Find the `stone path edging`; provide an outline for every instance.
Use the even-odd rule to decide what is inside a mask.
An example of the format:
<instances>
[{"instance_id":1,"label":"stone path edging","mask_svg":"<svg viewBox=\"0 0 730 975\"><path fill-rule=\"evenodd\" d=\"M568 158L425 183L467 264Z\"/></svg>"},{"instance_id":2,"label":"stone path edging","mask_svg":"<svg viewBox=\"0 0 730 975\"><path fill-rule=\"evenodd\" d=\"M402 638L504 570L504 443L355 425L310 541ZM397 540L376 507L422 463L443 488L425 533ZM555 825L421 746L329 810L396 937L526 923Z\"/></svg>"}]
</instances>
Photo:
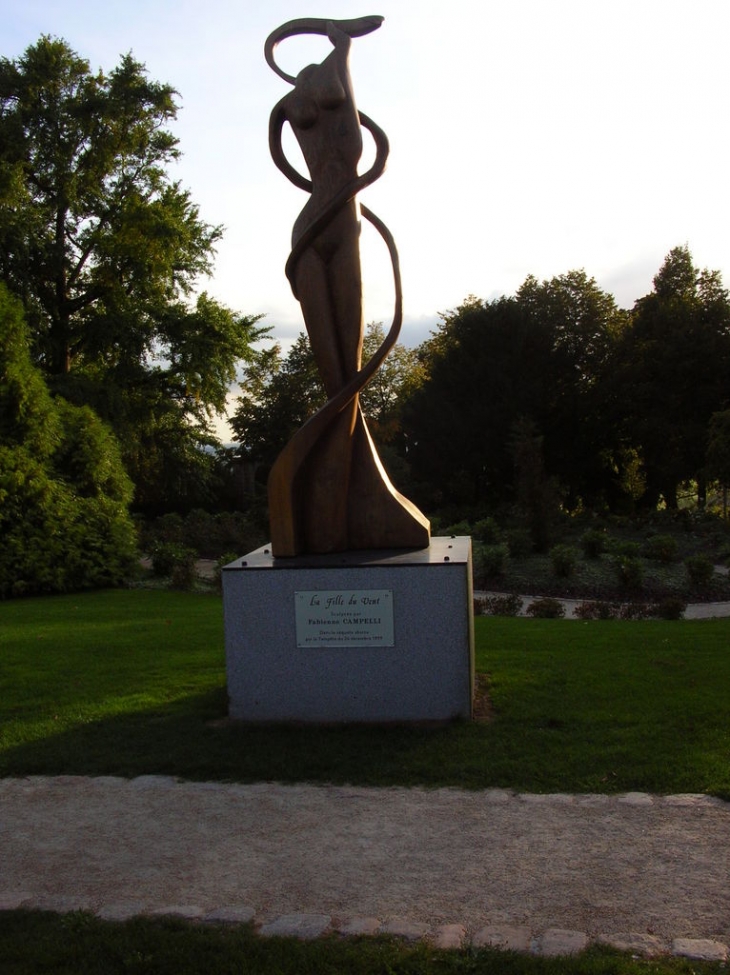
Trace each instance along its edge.
<instances>
[{"instance_id":1,"label":"stone path edging","mask_svg":"<svg viewBox=\"0 0 730 975\"><path fill-rule=\"evenodd\" d=\"M137 915L175 916L194 923L253 923L261 936L388 935L412 941L426 939L440 948L493 947L553 956L577 954L593 942L642 955L671 954L717 962L730 959L730 893L726 890L730 804L702 795L654 796L635 792L620 796L521 794L495 789L479 793L444 790L373 789L319 786L238 785L180 782L160 775L131 779L67 777L0 780L0 910L23 908L59 911L89 910L104 919L121 921ZM629 889L654 881L657 917L678 899L685 903L678 928L655 933L637 914L639 926L593 923L591 929L553 924L540 895L533 917L529 917L535 881L553 889L556 901L582 897L585 872L596 871L595 911L606 918L618 916L606 896L627 896L612 886L629 871ZM237 850L234 872L258 857L263 872L287 871L281 890L270 894L250 877L237 886L226 873ZM377 902L356 896L369 871L393 888L386 913L356 911ZM437 892L428 889L415 912L408 871L417 857ZM306 904L308 878L316 885L320 868L325 874L320 912ZM501 886L513 883L523 918L498 897ZM312 864L302 872L291 860L291 849L307 854L314 845ZM326 884L334 863L333 879L343 882L341 903ZM328 863L317 843L327 831L334 862ZM354 872L355 895L336 872ZM572 833L588 826L583 854ZM236 823L243 823L241 835L221 844ZM520 857L535 861L515 879ZM464 863L452 870L452 843ZM414 840L402 861L392 852ZM288 837L294 842L277 861L279 846ZM144 843L129 830L150 828ZM457 884L464 882L468 897L458 900ZM647 872L645 856L661 860ZM420 830L437 826L421 843ZM299 896L304 910L290 909ZM483 894L484 907L470 909ZM495 886L491 874L504 869ZM484 845L500 843L496 854ZM469 903L469 918L458 911Z\"/></svg>"},{"instance_id":2,"label":"stone path edging","mask_svg":"<svg viewBox=\"0 0 730 975\"><path fill-rule=\"evenodd\" d=\"M127 902L94 907L74 897L38 898L24 894L6 895L0 894L0 911L23 909L67 913L82 911L91 913L106 921L123 922L136 917L170 917L192 923L220 925L253 923L260 937L287 937L310 941L333 933L344 937L389 936L410 942L425 941L442 950L458 950L468 947L514 951L550 957L578 955L593 942L649 958L668 955L712 962L726 962L730 957L729 946L715 939L674 938L670 943L641 931L598 936L591 940L585 932L554 928L535 933L527 926L487 925L470 933L463 924L453 923L432 926L400 917L387 920L357 917L334 921L329 914L287 914L265 921L258 920L254 909L247 906L227 906L208 912L196 905L167 905L154 910L144 910L139 903Z\"/></svg>"}]
</instances>

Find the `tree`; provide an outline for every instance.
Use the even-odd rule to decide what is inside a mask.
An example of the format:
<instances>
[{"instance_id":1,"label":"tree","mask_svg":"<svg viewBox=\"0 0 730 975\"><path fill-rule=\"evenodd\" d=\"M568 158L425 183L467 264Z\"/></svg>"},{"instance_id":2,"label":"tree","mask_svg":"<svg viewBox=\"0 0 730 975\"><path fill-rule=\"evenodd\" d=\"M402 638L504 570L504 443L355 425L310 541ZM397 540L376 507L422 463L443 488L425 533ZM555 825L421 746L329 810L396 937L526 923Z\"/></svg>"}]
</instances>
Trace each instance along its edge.
<instances>
[{"instance_id":1,"label":"tree","mask_svg":"<svg viewBox=\"0 0 730 975\"><path fill-rule=\"evenodd\" d=\"M285 445L310 416L327 401L307 335L301 332L285 357L278 342L245 368L242 383L242 391L230 422L237 442L241 443L241 455L260 470L261 480ZM359 398L375 442L381 447L394 443L400 436L400 409L405 396L421 382L422 370L416 352L397 343ZM370 323L366 329L363 345L363 361L367 361L383 342L385 335L382 323Z\"/></svg>"},{"instance_id":2,"label":"tree","mask_svg":"<svg viewBox=\"0 0 730 975\"><path fill-rule=\"evenodd\" d=\"M694 478L698 483L701 502L704 497L704 475L708 427L713 414L727 408L729 395L727 380L730 369L730 299L718 272L697 271L687 247L676 247L669 253L654 280L653 292L637 301L630 322L617 347L611 382L614 417L625 444L636 451L643 461L646 483L643 503L654 507L661 497L670 509L677 506L679 484Z\"/></svg>"},{"instance_id":3,"label":"tree","mask_svg":"<svg viewBox=\"0 0 730 975\"><path fill-rule=\"evenodd\" d=\"M0 283L0 597L118 584L129 572L136 558L135 531L127 510L133 489L122 465L116 439L89 407L77 408L60 398L52 398L37 368L29 360L27 330L20 305Z\"/></svg>"},{"instance_id":4,"label":"tree","mask_svg":"<svg viewBox=\"0 0 730 975\"><path fill-rule=\"evenodd\" d=\"M601 440L593 419L598 385L608 366L610 351L624 319L611 298L580 270L540 283L530 275L515 296L485 302L471 296L457 309L445 315L437 333L421 350L427 379L406 404L404 414L415 474L435 487L434 502L483 507L516 501L515 469L510 435L516 424L530 424L532 441L539 440L547 478L556 477L571 490L574 499L600 493L608 476L601 458Z\"/></svg>"},{"instance_id":5,"label":"tree","mask_svg":"<svg viewBox=\"0 0 730 975\"><path fill-rule=\"evenodd\" d=\"M714 413L710 419L708 434L707 457L707 473L709 477L718 480L722 488L723 508L723 517L727 518L728 507L727 502L728 485L730 485L730 409Z\"/></svg>"},{"instance_id":6,"label":"tree","mask_svg":"<svg viewBox=\"0 0 730 975\"><path fill-rule=\"evenodd\" d=\"M379 447L399 443L402 438L402 407L407 400L424 381L425 369L416 350L397 343L360 395L360 402L373 438ZM368 361L385 340L385 330L381 322L372 322L367 327L363 344L363 360Z\"/></svg>"},{"instance_id":7,"label":"tree","mask_svg":"<svg viewBox=\"0 0 730 975\"><path fill-rule=\"evenodd\" d=\"M148 80L144 67L128 53L111 73L95 72L61 40L44 36L16 61L0 58L0 277L23 303L30 330L32 355L54 389L74 402L91 404L119 432L127 464L143 494L151 485L140 485L146 471L134 463L141 450L135 434L142 410L147 409L145 429L151 431L159 403L164 403L162 426L154 444L165 457L180 442L179 460L209 435L207 422L213 411L221 409L238 360L250 358L252 341L261 335L254 318L233 313L203 293L192 307L188 304L198 277L211 271L213 253L223 229L203 223L188 191L170 179L166 169L179 155L177 142L167 127L177 114L174 88ZM176 438L167 436L170 424L176 428Z\"/></svg>"},{"instance_id":8,"label":"tree","mask_svg":"<svg viewBox=\"0 0 730 975\"><path fill-rule=\"evenodd\" d=\"M327 401L307 336L301 332L286 356L282 356L281 346L277 343L245 369L236 408L230 420L235 440L240 443L242 457L266 474L280 452L294 434L314 412Z\"/></svg>"}]
</instances>

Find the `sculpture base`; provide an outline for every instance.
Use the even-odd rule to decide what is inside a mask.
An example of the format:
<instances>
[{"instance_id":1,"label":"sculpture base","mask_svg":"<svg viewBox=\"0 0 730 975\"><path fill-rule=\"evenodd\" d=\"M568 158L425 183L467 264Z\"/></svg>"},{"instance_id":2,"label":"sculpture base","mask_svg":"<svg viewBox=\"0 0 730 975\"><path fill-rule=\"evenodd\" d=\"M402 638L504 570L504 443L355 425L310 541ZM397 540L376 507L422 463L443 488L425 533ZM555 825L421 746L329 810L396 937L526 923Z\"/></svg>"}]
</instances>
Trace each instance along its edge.
<instances>
[{"instance_id":1,"label":"sculpture base","mask_svg":"<svg viewBox=\"0 0 730 975\"><path fill-rule=\"evenodd\" d=\"M442 721L471 717L474 673L472 563L469 537L433 538L429 547L418 551L362 552L275 560L265 547L226 566L223 571L226 658L230 718L251 722L370 723Z\"/></svg>"}]
</instances>

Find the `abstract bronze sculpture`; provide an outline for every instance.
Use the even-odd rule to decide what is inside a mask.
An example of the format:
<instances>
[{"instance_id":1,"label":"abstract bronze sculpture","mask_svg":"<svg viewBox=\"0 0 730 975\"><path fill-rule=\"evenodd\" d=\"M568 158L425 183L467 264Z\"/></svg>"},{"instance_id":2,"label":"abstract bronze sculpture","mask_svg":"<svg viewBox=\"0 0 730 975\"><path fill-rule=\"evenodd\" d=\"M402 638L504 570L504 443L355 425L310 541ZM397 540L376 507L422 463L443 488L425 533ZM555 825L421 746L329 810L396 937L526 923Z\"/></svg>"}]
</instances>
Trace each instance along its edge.
<instances>
[{"instance_id":1,"label":"abstract bronze sculpture","mask_svg":"<svg viewBox=\"0 0 730 975\"><path fill-rule=\"evenodd\" d=\"M429 545L429 523L422 513L393 487L382 466L359 405L359 395L397 341L402 321L402 298L397 250L388 228L369 210L357 202L356 194L383 174L389 146L384 132L356 108L348 64L351 41L380 27L383 17L371 16L352 20L329 21L312 17L288 22L272 32L265 44L266 63L293 87L272 110L269 135L272 159L290 181L311 195L293 226L292 249L285 269L293 291L300 302L312 349L328 398L326 405L310 418L285 447L272 468L268 490L273 553L275 557L369 549L424 548ZM380 349L362 366L363 312L359 246L360 213L375 226L389 249L395 284L394 320ZM305 67L295 78L285 73L273 59L278 42L299 34L327 35L334 48L322 62ZM283 124L289 123L301 148L311 178L304 177L288 162L282 147ZM375 142L376 157L371 169L359 176L357 168L363 149L362 128L369 130Z\"/></svg>"}]
</instances>

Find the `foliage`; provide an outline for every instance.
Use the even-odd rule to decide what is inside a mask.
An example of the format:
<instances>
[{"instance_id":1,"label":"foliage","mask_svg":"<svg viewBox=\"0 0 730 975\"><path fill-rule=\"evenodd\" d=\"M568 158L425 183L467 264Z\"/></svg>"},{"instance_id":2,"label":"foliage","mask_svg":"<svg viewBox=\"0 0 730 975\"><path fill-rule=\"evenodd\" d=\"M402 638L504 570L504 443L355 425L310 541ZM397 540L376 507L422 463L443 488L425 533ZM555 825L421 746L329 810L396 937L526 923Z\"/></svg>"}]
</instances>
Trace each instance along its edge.
<instances>
[{"instance_id":1,"label":"foliage","mask_svg":"<svg viewBox=\"0 0 730 975\"><path fill-rule=\"evenodd\" d=\"M285 357L278 342L245 368L241 393L230 422L242 456L256 467L259 480L264 481L269 468L285 445L310 416L326 402L326 397L309 341L305 333L301 332ZM422 368L415 352L397 343L369 384L360 395L360 403L375 441L379 448L402 442L401 403L422 382ZM370 323L365 332L362 359L367 360L381 345L385 335L382 323ZM407 470L398 480L408 477Z\"/></svg>"},{"instance_id":2,"label":"foliage","mask_svg":"<svg viewBox=\"0 0 730 975\"><path fill-rule=\"evenodd\" d=\"M151 551L151 561L153 574L158 577L165 577L172 576L175 569L179 566L183 569L194 565L196 558L196 553L194 549L172 542L162 542L154 546Z\"/></svg>"},{"instance_id":3,"label":"foliage","mask_svg":"<svg viewBox=\"0 0 730 975\"><path fill-rule=\"evenodd\" d=\"M580 540L585 557L591 559L596 559L606 550L606 532L599 529L589 529L582 534Z\"/></svg>"},{"instance_id":4,"label":"foliage","mask_svg":"<svg viewBox=\"0 0 730 975\"><path fill-rule=\"evenodd\" d=\"M383 363L360 395L360 402L374 440L378 446L395 443L402 444L403 435L402 414L403 405L423 383L425 378L425 368L416 350L397 342ZM385 340L386 334L381 322L368 323L363 342L363 361L368 361Z\"/></svg>"},{"instance_id":5,"label":"foliage","mask_svg":"<svg viewBox=\"0 0 730 975\"><path fill-rule=\"evenodd\" d=\"M707 586L713 577L714 567L711 560L702 555L693 555L686 558L684 562L690 582L693 587L700 588Z\"/></svg>"},{"instance_id":6,"label":"foliage","mask_svg":"<svg viewBox=\"0 0 730 975\"><path fill-rule=\"evenodd\" d=\"M549 553L555 575L565 578L570 576L574 573L576 566L578 553L574 546L564 544L560 544L553 547Z\"/></svg>"},{"instance_id":7,"label":"foliage","mask_svg":"<svg viewBox=\"0 0 730 975\"><path fill-rule=\"evenodd\" d=\"M631 592L635 592L640 591L643 585L645 573L643 563L639 558L632 555L616 555L613 561L619 583L622 587Z\"/></svg>"},{"instance_id":8,"label":"foliage","mask_svg":"<svg viewBox=\"0 0 730 975\"><path fill-rule=\"evenodd\" d=\"M682 618L686 609L687 604L681 597L673 596L668 596L657 602L653 615L660 619L667 620L678 620Z\"/></svg>"},{"instance_id":9,"label":"foliage","mask_svg":"<svg viewBox=\"0 0 730 975\"><path fill-rule=\"evenodd\" d=\"M526 611L527 615L535 618L546 619L557 619L565 616L565 606L560 600L549 597L544 597L532 601L527 607Z\"/></svg>"},{"instance_id":10,"label":"foliage","mask_svg":"<svg viewBox=\"0 0 730 975\"><path fill-rule=\"evenodd\" d=\"M482 573L488 577L498 577L502 575L506 572L509 560L509 549L506 543L502 543L495 545L482 545L475 548L477 565L474 569L479 577Z\"/></svg>"},{"instance_id":11,"label":"foliage","mask_svg":"<svg viewBox=\"0 0 730 975\"><path fill-rule=\"evenodd\" d=\"M713 415L727 407L727 376L730 365L730 299L718 272L698 271L687 247L674 247L654 279L654 291L637 302L632 313L630 325L620 336L608 385L606 419L615 424L625 445L634 449L641 458L646 480L642 503L653 508L661 497L670 508L677 508L679 483L697 478L700 498L704 497L708 427Z\"/></svg>"},{"instance_id":12,"label":"foliage","mask_svg":"<svg viewBox=\"0 0 730 975\"><path fill-rule=\"evenodd\" d=\"M266 530L260 523L254 511L244 512L218 512L214 514L196 508L183 517L176 513L169 513L142 525L140 532L140 543L142 550L151 554L167 546L192 549L198 558L215 559L228 552L234 553L228 561L261 546L267 539Z\"/></svg>"},{"instance_id":13,"label":"foliage","mask_svg":"<svg viewBox=\"0 0 730 975\"><path fill-rule=\"evenodd\" d=\"M478 612L483 615L513 617L518 616L522 609L523 599L517 594L513 594L496 595L481 597L476 601Z\"/></svg>"},{"instance_id":14,"label":"foliage","mask_svg":"<svg viewBox=\"0 0 730 975\"><path fill-rule=\"evenodd\" d=\"M127 511L132 488L122 465L118 445L110 431L88 407L75 407L59 398L53 401L38 370L30 362L26 332L20 306L0 283L0 513L0 597L117 584L129 575L136 557L136 535Z\"/></svg>"},{"instance_id":15,"label":"foliage","mask_svg":"<svg viewBox=\"0 0 730 975\"><path fill-rule=\"evenodd\" d=\"M286 356L282 356L281 346L277 343L245 368L240 395L230 421L235 440L241 445L241 455L266 472L285 445L310 416L325 403L326 397L309 342L305 334L301 332Z\"/></svg>"},{"instance_id":16,"label":"foliage","mask_svg":"<svg viewBox=\"0 0 730 975\"><path fill-rule=\"evenodd\" d=\"M625 319L611 298L580 270L540 283L530 276L513 297L484 302L471 295L461 306L445 315L437 333L420 350L427 378L408 400L404 410L404 424L409 435L410 453L415 473L438 487L444 502L482 505L515 501L514 432L517 424L531 424L531 437L541 442L547 480L557 478L576 494L594 495L607 475L600 450L612 442L607 429L595 422L602 414L595 409L597 385L607 370L611 349Z\"/></svg>"},{"instance_id":17,"label":"foliage","mask_svg":"<svg viewBox=\"0 0 730 975\"><path fill-rule=\"evenodd\" d=\"M591 600L582 602L575 607L574 614L577 619L584 620L605 620L614 619L618 617L620 611L618 606L613 603L600 600Z\"/></svg>"},{"instance_id":18,"label":"foliage","mask_svg":"<svg viewBox=\"0 0 730 975\"><path fill-rule=\"evenodd\" d=\"M676 561L678 553L678 544L675 536L657 534L649 537L644 544L644 554L646 558L667 563Z\"/></svg>"},{"instance_id":19,"label":"foliage","mask_svg":"<svg viewBox=\"0 0 730 975\"><path fill-rule=\"evenodd\" d=\"M166 169L180 154L168 126L178 114L173 87L151 81L142 65L126 54L110 73L96 72L63 41L44 36L15 61L0 58L0 277L23 303L30 331L32 356L54 390L76 405L90 405L117 433L142 506L155 497L156 483L168 466L181 472L209 438L208 418L222 408L239 360L251 358L251 342L260 335L254 319L234 313L203 293L188 303L199 276L210 273L214 248L223 231L202 221L188 191L170 179Z\"/></svg>"}]
</instances>

